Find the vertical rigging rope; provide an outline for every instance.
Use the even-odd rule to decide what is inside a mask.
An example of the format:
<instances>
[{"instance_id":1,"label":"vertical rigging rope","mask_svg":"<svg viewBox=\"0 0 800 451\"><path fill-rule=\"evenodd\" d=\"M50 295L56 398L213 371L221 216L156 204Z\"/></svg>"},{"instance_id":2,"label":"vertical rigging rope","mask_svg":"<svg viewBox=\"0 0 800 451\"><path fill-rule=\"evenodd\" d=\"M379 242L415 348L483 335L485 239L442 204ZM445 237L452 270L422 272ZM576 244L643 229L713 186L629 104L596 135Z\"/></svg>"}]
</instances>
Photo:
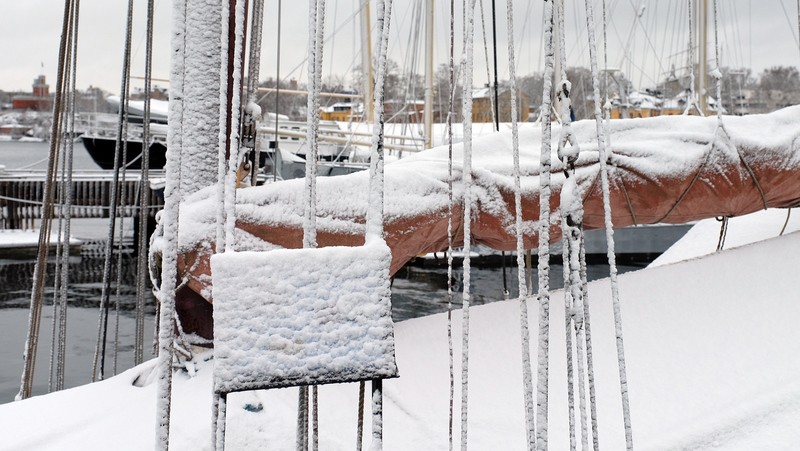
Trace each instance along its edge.
<instances>
[{"instance_id":1,"label":"vertical rigging rope","mask_svg":"<svg viewBox=\"0 0 800 451\"><path fill-rule=\"evenodd\" d=\"M580 278L582 290L583 310L583 329L586 353L585 355L587 368L587 373L589 393L589 402L593 451L599 451L599 433L597 421L597 413L595 384L593 364L593 350L591 336L591 329L590 314L588 302L588 287L586 257L585 246L585 235L582 234L579 248L580 256ZM588 447L583 448L588 450Z\"/></svg>"},{"instance_id":2,"label":"vertical rigging rope","mask_svg":"<svg viewBox=\"0 0 800 451\"><path fill-rule=\"evenodd\" d=\"M63 247L63 231L64 233L63 214L58 214L55 270L52 313L51 344L49 362L48 393L54 391L54 380L56 365L56 361L57 337L58 333L57 326L60 322L59 307L60 276ZM58 182L62 185L58 190L58 197L57 201L60 208L63 208L65 191L63 184L66 177L65 170L65 151L59 157L59 164L61 175ZM71 15L68 30L70 41L66 59L66 65L71 68L71 52L73 48L71 40L73 33L73 15ZM69 116L70 105L70 101L67 100L65 113ZM62 117L61 129L65 127L64 123L65 119ZM71 85L68 84L66 88L68 97L69 95L68 91Z\"/></svg>"},{"instance_id":3,"label":"vertical rigging rope","mask_svg":"<svg viewBox=\"0 0 800 451\"><path fill-rule=\"evenodd\" d=\"M309 0L308 44L308 88L307 111L307 153L305 157L305 218L303 224L303 248L317 248L316 231L316 185L318 149L319 99L320 82L321 78L324 24L325 0ZM297 450L307 450L308 442L308 392L307 387L299 387L298 394Z\"/></svg>"},{"instance_id":4,"label":"vertical rigging rope","mask_svg":"<svg viewBox=\"0 0 800 451\"><path fill-rule=\"evenodd\" d=\"M173 28L170 45L172 56L170 68L170 87L168 148L166 166L166 179L164 208L162 212L163 236L166 245L162 255L162 275L159 289L158 328L157 387L156 434L155 449L165 451L169 448L169 440L172 382L172 357L174 345L173 328L173 318L175 307L175 295L177 272L177 250L179 211L180 200L181 154L183 150L184 84L186 57L186 18L187 0L173 2L172 18L174 24L183 24L183 28Z\"/></svg>"},{"instance_id":5,"label":"vertical rigging rope","mask_svg":"<svg viewBox=\"0 0 800 451\"><path fill-rule=\"evenodd\" d=\"M382 240L384 231L384 125L385 121L384 110L384 93L385 77L387 70L388 41L390 28L392 8L392 0L380 0L377 5L377 11L378 29L380 36L376 50L378 68L374 90L374 116L375 124L373 124L370 162L370 181L369 186L365 241L367 243L374 240ZM372 384L372 439L371 450L378 451L382 449L383 437L383 384L381 379L373 379Z\"/></svg>"},{"instance_id":6,"label":"vertical rigging rope","mask_svg":"<svg viewBox=\"0 0 800 451\"><path fill-rule=\"evenodd\" d=\"M568 417L570 449L576 450L573 355L572 329L573 319L571 314L575 297L571 291L574 280L570 258L570 251L572 236L571 228L568 224L572 217L574 206L565 206L565 195L571 194L566 187L575 185L565 183L562 188L561 207L562 244L564 280L565 335L566 355ZM558 157L563 161L565 177L569 177L569 169L574 168L574 164L578 157L579 151L578 143L571 131L571 106L570 95L571 87L566 74L566 49L565 16L564 0L555 0L555 15L558 25L558 36L556 36L559 56L559 73L555 74L559 81L557 93L562 111L556 113L561 114L561 134L558 144Z\"/></svg>"},{"instance_id":7,"label":"vertical rigging rope","mask_svg":"<svg viewBox=\"0 0 800 451\"><path fill-rule=\"evenodd\" d=\"M128 116L130 91L130 64L129 62L125 76L128 81L127 91L125 95L123 130L122 151L120 168L121 168L120 192L118 204L122 213L119 218L120 223L117 247L115 292L114 302L115 312L114 335L114 348L112 374L116 376L117 370L119 347L120 296L121 298L122 273L123 255L124 245L123 241L124 233L124 212L127 207L127 184L126 177L127 173L129 126ZM115 216L110 220L115 222L117 218ZM146 145L142 140L142 149ZM106 322L107 320L107 309L106 311Z\"/></svg>"},{"instance_id":8,"label":"vertical rigging rope","mask_svg":"<svg viewBox=\"0 0 800 451\"><path fill-rule=\"evenodd\" d=\"M58 225L58 233L53 302L53 313L49 376L48 385L49 391L60 390L64 388L64 378L67 308L67 289L69 269L69 238L71 233L70 222L70 211L72 203L72 168L75 104L75 94L78 20L79 2L75 1L73 5L68 28L69 41L65 66L69 68L69 75L64 80L62 87L67 97L65 108L66 118L60 117L62 129L67 128L64 138L65 152L61 154L61 176L58 202L60 210Z\"/></svg>"},{"instance_id":9,"label":"vertical rigging rope","mask_svg":"<svg viewBox=\"0 0 800 451\"><path fill-rule=\"evenodd\" d=\"M154 0L147 1L145 73L144 90L145 94L144 103L144 112L142 138L140 193L138 217L137 268L136 311L135 341L134 350L134 364L137 365L143 362L144 348L144 336L145 308L147 276L147 263L146 259L148 238L147 234L149 217L149 203L150 197L149 174L150 120L151 107L150 106L152 71Z\"/></svg>"},{"instance_id":10,"label":"vertical rigging rope","mask_svg":"<svg viewBox=\"0 0 800 451\"><path fill-rule=\"evenodd\" d=\"M23 356L23 371L21 377L20 390L15 397L17 401L31 396L41 320L42 299L46 274L46 267L49 250L51 220L52 222L55 177L57 173L59 147L61 140L61 114L63 106L65 59L68 33L67 32L74 5L71 0L65 0L61 37L59 49L59 61L57 75L57 90L55 96L53 110L53 119L50 138L50 150L48 160L47 176L44 188L41 212L41 224L38 242L37 259L34 268L33 282L30 305L27 336Z\"/></svg>"},{"instance_id":11,"label":"vertical rigging rope","mask_svg":"<svg viewBox=\"0 0 800 451\"><path fill-rule=\"evenodd\" d=\"M540 207L538 229L539 240L538 255L538 282L539 314L537 383L537 411L536 422L537 450L546 450L548 446L548 399L549 353L549 305L550 301L549 286L549 265L550 211L551 129L550 113L552 108L552 89L554 65L553 31L554 21L554 10L553 1L546 1L544 5L544 26L545 62L542 104L540 113L542 122L542 140L540 152L539 175L539 203Z\"/></svg>"},{"instance_id":12,"label":"vertical rigging rope","mask_svg":"<svg viewBox=\"0 0 800 451\"><path fill-rule=\"evenodd\" d=\"M65 378L66 343L68 293L69 279L69 264L70 252L69 241L71 234L71 210L74 198L72 179L73 164L76 104L77 51L78 47L80 0L74 0L73 15L72 58L70 98L69 103L70 108L65 171L66 176L65 185L64 203L62 213L65 217L63 234L66 244L62 256L61 271L60 275L61 279L59 297L60 307L56 378L56 390L64 390Z\"/></svg>"},{"instance_id":13,"label":"vertical rigging rope","mask_svg":"<svg viewBox=\"0 0 800 451\"><path fill-rule=\"evenodd\" d=\"M448 450L452 451L454 443L454 395L455 389L453 337L452 332L453 288L453 205L454 201L453 190L453 132L452 128L453 122L454 100L456 92L455 77L454 42L455 31L454 27L455 17L454 0L450 0L450 14L449 23L450 27L449 56L449 87L447 123L448 157L448 221L447 238L448 242L447 257L447 330L449 361L449 405L448 428Z\"/></svg>"},{"instance_id":14,"label":"vertical rigging rope","mask_svg":"<svg viewBox=\"0 0 800 451\"><path fill-rule=\"evenodd\" d=\"M133 0L129 0L127 10L127 20L123 60L117 130L112 179L109 197L109 218L108 231L104 248L104 266L97 339L92 368L92 381L103 380L105 376L105 360L108 318L111 265L117 213L119 176L120 169L123 164L120 160L123 145L124 134L127 130L127 110L126 112L129 84L131 49L131 40L133 17Z\"/></svg>"},{"instance_id":15,"label":"vertical rigging rope","mask_svg":"<svg viewBox=\"0 0 800 451\"><path fill-rule=\"evenodd\" d=\"M507 0L508 61L511 97L511 120L514 181L515 219L516 237L516 254L518 270L518 290L520 314L520 334L523 377L524 404L526 427L527 450L532 451L535 446L535 429L532 374L530 351L530 337L527 302L528 292L526 280L524 256L525 252L523 238L522 197L519 150L518 102L514 43L513 10L513 0Z\"/></svg>"},{"instance_id":16,"label":"vertical rigging rope","mask_svg":"<svg viewBox=\"0 0 800 451\"><path fill-rule=\"evenodd\" d=\"M279 117L280 83L281 38L282 0L278 0L277 22L276 55L276 77L275 100L275 141L273 152L271 153L272 157L273 171L273 181L276 181L278 176L277 159L279 151Z\"/></svg>"},{"instance_id":17,"label":"vertical rigging rope","mask_svg":"<svg viewBox=\"0 0 800 451\"><path fill-rule=\"evenodd\" d=\"M466 451L467 447L468 427L468 372L469 338L470 275L471 229L472 177L471 159L472 145L472 87L474 28L474 14L475 0L468 0L469 6L466 11L465 50L466 55L465 64L462 106L463 114L463 161L462 178L464 186L463 215L463 255L462 335L461 426L461 450Z\"/></svg>"},{"instance_id":18,"label":"vertical rigging rope","mask_svg":"<svg viewBox=\"0 0 800 451\"><path fill-rule=\"evenodd\" d=\"M595 105L595 117L597 132L600 171L604 210L604 221L606 230L607 248L607 253L610 269L610 276L615 333L622 406L623 418L627 450L633 450L633 442L629 400L622 328L622 322L617 275L613 227L611 219L609 186L607 160L607 145L604 134L600 104L599 79L596 54L597 50L595 35L593 6L591 0L585 0L592 75L593 96Z\"/></svg>"}]
</instances>

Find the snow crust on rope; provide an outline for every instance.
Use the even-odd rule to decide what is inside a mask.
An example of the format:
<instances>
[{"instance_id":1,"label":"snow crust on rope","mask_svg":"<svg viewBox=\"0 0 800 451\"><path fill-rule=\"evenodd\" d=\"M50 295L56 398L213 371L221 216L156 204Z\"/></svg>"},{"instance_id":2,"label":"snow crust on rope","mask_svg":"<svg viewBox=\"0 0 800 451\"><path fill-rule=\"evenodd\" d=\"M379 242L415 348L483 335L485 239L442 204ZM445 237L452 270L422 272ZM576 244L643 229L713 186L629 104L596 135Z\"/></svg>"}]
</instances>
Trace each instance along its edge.
<instances>
[{"instance_id":1,"label":"snow crust on rope","mask_svg":"<svg viewBox=\"0 0 800 451\"><path fill-rule=\"evenodd\" d=\"M552 134L550 117L551 105L552 82L554 67L554 49L553 42L554 10L553 1L545 2L545 25L544 30L545 52L545 64L543 90L543 101L540 114L542 118L541 131L539 191L540 204L538 238L538 266L539 324L537 378L536 449L548 449L548 399L549 355L549 321L550 317L549 276L550 206L551 182L550 171L552 156Z\"/></svg>"},{"instance_id":2,"label":"snow crust on rope","mask_svg":"<svg viewBox=\"0 0 800 451\"><path fill-rule=\"evenodd\" d=\"M463 176L464 222L463 227L464 241L462 313L462 360L461 395L461 450L466 451L468 442L468 421L469 329L470 281L471 210L472 204L472 114L473 105L471 92L473 64L474 18L475 0L466 0L469 6L466 12L464 91L462 103L464 136L463 149Z\"/></svg>"},{"instance_id":3,"label":"snow crust on rope","mask_svg":"<svg viewBox=\"0 0 800 451\"><path fill-rule=\"evenodd\" d=\"M521 355L523 378L523 394L526 424L527 449L532 450L535 446L535 424L532 373L530 350L530 342L529 321L527 304L528 300L528 289L525 274L522 208L522 194L520 170L519 145L519 134L516 73L515 60L514 39L508 39L508 58L511 98L511 124L514 189L516 244L518 274L518 288L520 308L520 333ZM507 31L509 36L514 36L514 27L513 0L507 0Z\"/></svg>"},{"instance_id":4,"label":"snow crust on rope","mask_svg":"<svg viewBox=\"0 0 800 451\"><path fill-rule=\"evenodd\" d=\"M254 389L332 383L396 377L390 298L388 263L392 253L382 240L373 240L365 246L255 252L229 252L215 255L211 261L214 276L215 308L215 369L214 390L223 393Z\"/></svg>"}]
</instances>

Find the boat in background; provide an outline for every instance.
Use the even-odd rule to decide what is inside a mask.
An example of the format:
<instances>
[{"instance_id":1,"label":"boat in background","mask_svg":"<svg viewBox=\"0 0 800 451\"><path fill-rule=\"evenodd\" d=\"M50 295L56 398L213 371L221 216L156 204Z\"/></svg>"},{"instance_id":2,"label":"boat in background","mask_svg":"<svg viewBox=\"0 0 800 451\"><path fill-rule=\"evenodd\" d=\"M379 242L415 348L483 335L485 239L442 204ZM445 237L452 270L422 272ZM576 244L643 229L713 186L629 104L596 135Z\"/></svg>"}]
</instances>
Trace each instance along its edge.
<instances>
[{"instance_id":1,"label":"boat in background","mask_svg":"<svg viewBox=\"0 0 800 451\"><path fill-rule=\"evenodd\" d=\"M81 139L90 156L97 165L106 170L113 170L118 131L119 114L103 113L85 113L80 115L77 128L83 131ZM166 154L168 102L159 100L150 100L149 152L149 168L155 170L162 170L166 163ZM125 162L120 167L127 169L141 169L144 126L144 101L128 101L128 114L127 149ZM119 111L120 103L119 97L112 96L105 100Z\"/></svg>"}]
</instances>

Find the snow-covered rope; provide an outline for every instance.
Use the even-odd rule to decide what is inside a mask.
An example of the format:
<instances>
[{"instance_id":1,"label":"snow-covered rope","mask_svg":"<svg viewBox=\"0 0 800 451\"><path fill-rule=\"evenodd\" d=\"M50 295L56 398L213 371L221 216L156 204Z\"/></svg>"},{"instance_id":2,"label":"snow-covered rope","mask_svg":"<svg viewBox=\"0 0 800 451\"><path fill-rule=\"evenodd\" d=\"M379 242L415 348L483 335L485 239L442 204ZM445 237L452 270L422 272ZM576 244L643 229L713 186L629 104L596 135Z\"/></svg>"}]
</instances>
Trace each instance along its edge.
<instances>
[{"instance_id":1,"label":"snow-covered rope","mask_svg":"<svg viewBox=\"0 0 800 451\"><path fill-rule=\"evenodd\" d=\"M533 394L532 373L530 351L530 338L527 303L528 293L526 280L524 256L525 252L523 239L522 220L522 195L520 169L519 146L518 105L514 42L514 26L513 0L507 0L508 61L511 96L511 118L514 183L516 246L516 254L518 270L518 292L520 308L520 334L523 377L524 403L526 427L527 450L533 450L535 446L535 427Z\"/></svg>"},{"instance_id":2,"label":"snow-covered rope","mask_svg":"<svg viewBox=\"0 0 800 451\"><path fill-rule=\"evenodd\" d=\"M374 118L370 162L370 172L365 242L382 240L384 232L384 129L385 118L383 105L385 78L387 70L388 52L388 42L390 29L393 0L379 0L377 4L377 30L381 33L375 52L378 65L374 89ZM381 379L373 379L372 384L372 442L370 446L370 451L380 451L383 446L383 385Z\"/></svg>"},{"instance_id":3,"label":"snow-covered rope","mask_svg":"<svg viewBox=\"0 0 800 451\"><path fill-rule=\"evenodd\" d=\"M544 3L544 28L545 62L542 104L540 113L542 118L542 138L539 168L539 201L540 205L538 231L539 244L538 253L538 280L539 314L537 382L537 413L536 418L537 450L548 450L548 392L549 360L549 306L550 302L549 285L550 198L551 144L552 135L551 130L550 112L552 108L552 83L554 68L554 48L553 41L554 9L552 0Z\"/></svg>"},{"instance_id":4,"label":"snow-covered rope","mask_svg":"<svg viewBox=\"0 0 800 451\"><path fill-rule=\"evenodd\" d=\"M385 120L383 103L384 95L384 85L387 68L386 63L388 52L388 41L392 4L392 0L379 1L377 5L377 29L380 34L375 51L375 59L378 63L373 95L374 121L372 129L370 163L370 184L368 198L368 208L366 222L366 235L365 240L382 239L383 235L384 208L383 204L384 194L384 124Z\"/></svg>"},{"instance_id":5,"label":"snow-covered rope","mask_svg":"<svg viewBox=\"0 0 800 451\"><path fill-rule=\"evenodd\" d=\"M170 91L168 147L166 166L165 204L162 213L163 235L165 246L162 255L162 274L161 283L158 291L159 303L157 375L157 385L156 432L155 449L165 451L169 448L170 413L171 407L173 334L172 324L175 307L175 295L177 272L177 258L179 209L181 198L180 187L181 169L181 155L183 148L183 139L182 134L184 91L186 19L186 1L175 1L172 9L173 27L170 45L172 54L170 72Z\"/></svg>"},{"instance_id":6,"label":"snow-covered rope","mask_svg":"<svg viewBox=\"0 0 800 451\"><path fill-rule=\"evenodd\" d=\"M573 358L572 329L573 294L572 290L574 287L572 276L570 261L570 237L571 231L567 225L565 204L563 200L565 191L562 187L561 215L565 217L561 220L562 230L562 255L563 275L564 297L565 319L566 368L567 384L567 409L569 437L569 450L576 451L575 415L574 400L574 381Z\"/></svg>"},{"instance_id":7,"label":"snow-covered rope","mask_svg":"<svg viewBox=\"0 0 800 451\"><path fill-rule=\"evenodd\" d=\"M240 145L241 139L240 132L241 102L241 89L243 65L242 57L244 41L245 25L245 6L246 0L236 0L234 11L234 24L233 63L231 79L234 86L228 91L232 93L232 99L227 99L222 105L230 105L230 123L230 130L223 129L227 136L227 147L229 151L224 191L225 223L224 237L225 251L233 251L235 243L234 232L236 216L235 212L237 177L237 171L242 160ZM231 46L229 42L226 50L230 52ZM222 58L222 64L226 65L225 58Z\"/></svg>"},{"instance_id":8,"label":"snow-covered rope","mask_svg":"<svg viewBox=\"0 0 800 451\"><path fill-rule=\"evenodd\" d=\"M316 84L317 26L318 0L308 0L308 95L306 103L306 142L308 149L306 156L305 199L305 214L303 222L303 248L317 247L316 212L316 171L317 129L314 111L316 107ZM304 451L308 446L308 387L299 387L297 405L297 451Z\"/></svg>"},{"instance_id":9,"label":"snow-covered rope","mask_svg":"<svg viewBox=\"0 0 800 451\"><path fill-rule=\"evenodd\" d=\"M586 257L585 246L585 235L581 233L581 239L579 245L580 282L582 289L581 297L582 301L582 328L585 345L586 375L588 380L589 398L589 411L591 423L592 446L594 451L599 451L599 433L597 421L597 413L596 396L593 363L593 350L591 336L591 329L590 314L588 302L588 287ZM582 449L588 449L587 445ZM583 357L579 359L583 362Z\"/></svg>"},{"instance_id":10,"label":"snow-covered rope","mask_svg":"<svg viewBox=\"0 0 800 451\"><path fill-rule=\"evenodd\" d=\"M450 9L449 76L450 92L448 98L447 130L448 150L448 221L447 238L448 242L447 257L447 328L449 363L449 405L448 428L448 450L452 451L454 443L454 398L455 392L454 363L454 356L452 330L453 288L453 206L454 202L453 189L453 132L452 127L455 93L456 95L455 78L454 42L455 30L454 26L455 18L454 0L450 0Z\"/></svg>"},{"instance_id":11,"label":"snow-covered rope","mask_svg":"<svg viewBox=\"0 0 800 451\"><path fill-rule=\"evenodd\" d=\"M576 220L575 216L580 207L566 203L567 197L576 195L571 191L575 188L574 180L564 184L561 193L561 202L562 243L564 282L565 334L567 382L568 417L570 449L576 450L575 409L573 351L573 344L572 337L574 304L576 296L574 292L577 288L572 264L570 259L572 242L574 240L571 221ZM558 145L558 157L563 162L565 177L569 177L570 168L574 168L574 164L579 155L580 149L571 129L572 112L570 97L571 85L566 76L566 35L564 21L565 12L564 5L564 0L557 0L555 17L558 22L558 31L557 42L559 53L559 65L560 73L556 74L560 81L557 95L560 101L561 111L561 134Z\"/></svg>"},{"instance_id":12,"label":"snow-covered rope","mask_svg":"<svg viewBox=\"0 0 800 451\"><path fill-rule=\"evenodd\" d=\"M604 216L607 244L607 252L610 269L610 275L618 364L624 425L627 450L633 450L633 442L626 368L625 362L621 312L614 245L613 225L611 219L610 200L605 135L602 120L602 114L600 104L599 81L593 7L591 0L585 0L592 76L593 94L594 99L601 182L603 194Z\"/></svg>"},{"instance_id":13,"label":"snow-covered rope","mask_svg":"<svg viewBox=\"0 0 800 451\"><path fill-rule=\"evenodd\" d=\"M468 425L468 372L469 338L470 275L471 229L472 175L471 161L472 145L472 78L474 55L474 14L475 0L469 0L469 5L466 11L465 48L465 65L462 106L463 116L463 160L462 177L464 190L463 213L463 255L462 334L462 360L461 397L461 451L467 450Z\"/></svg>"},{"instance_id":14,"label":"snow-covered rope","mask_svg":"<svg viewBox=\"0 0 800 451\"><path fill-rule=\"evenodd\" d=\"M557 112L561 118L561 133L558 145L558 156L565 164L565 169L574 165L580 150L579 145L571 129L572 115L572 110L570 97L571 85L567 77L566 70L567 63L566 58L567 49L566 44L564 17L565 13L564 6L564 0L556 0L556 16L559 24L558 28L559 32L557 37L559 49L559 65L560 73L555 74L559 80L557 95L560 101L561 111Z\"/></svg>"},{"instance_id":15,"label":"snow-covered rope","mask_svg":"<svg viewBox=\"0 0 800 451\"><path fill-rule=\"evenodd\" d=\"M303 248L317 248L316 231L316 185L318 152L319 100L323 54L325 0L309 0L308 71L307 127L307 146L308 151L305 157L305 217L303 227ZM298 450L305 450L308 446L308 391L306 387L299 387L297 438L297 444Z\"/></svg>"},{"instance_id":16,"label":"snow-covered rope","mask_svg":"<svg viewBox=\"0 0 800 451\"><path fill-rule=\"evenodd\" d=\"M608 25L606 0L602 0L603 39L604 73L605 97L603 106L604 116L604 129L607 142L606 146L607 150L606 159L610 158L611 147L610 142L610 131L611 113L612 105L609 96L609 82L608 52L607 23ZM593 424L594 433L593 436L596 444L597 442L597 431L596 424ZM592 382L593 368L589 362L590 385ZM587 353L590 346L590 342L587 342ZM592 409L595 410L595 406L590 404ZM595 451L596 451L599 445L595 445ZM631 212L633 216L633 210L631 207ZM596 414L594 418L596 419Z\"/></svg>"},{"instance_id":17,"label":"snow-covered rope","mask_svg":"<svg viewBox=\"0 0 800 451\"><path fill-rule=\"evenodd\" d=\"M219 125L217 161L217 182L215 187L217 199L216 209L215 248L216 253L224 252L226 239L226 185L228 137L227 131L228 97L228 71L227 56L230 51L229 29L230 11L228 5L222 5L220 9L221 16L220 45L220 56L219 79L220 83L219 96ZM212 418L211 422L212 440L215 450L222 450L224 446L224 439L226 408L226 395L213 391L212 396Z\"/></svg>"}]
</instances>

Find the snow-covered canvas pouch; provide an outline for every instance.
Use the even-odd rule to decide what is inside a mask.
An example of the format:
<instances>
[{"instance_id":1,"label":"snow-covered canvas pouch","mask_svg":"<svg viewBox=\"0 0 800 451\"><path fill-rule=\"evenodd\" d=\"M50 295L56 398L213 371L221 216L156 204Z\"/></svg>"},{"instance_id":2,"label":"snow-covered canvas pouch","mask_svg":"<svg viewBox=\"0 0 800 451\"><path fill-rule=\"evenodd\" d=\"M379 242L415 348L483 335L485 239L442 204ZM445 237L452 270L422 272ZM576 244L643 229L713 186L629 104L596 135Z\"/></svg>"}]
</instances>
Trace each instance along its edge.
<instances>
[{"instance_id":1,"label":"snow-covered canvas pouch","mask_svg":"<svg viewBox=\"0 0 800 451\"><path fill-rule=\"evenodd\" d=\"M397 376L391 310L389 268L392 253L383 240L375 240L358 247L328 247L313 249L286 249L263 252L230 252L214 255L211 260L214 305L214 390L220 394L237 391L391 378Z\"/></svg>"}]
</instances>

